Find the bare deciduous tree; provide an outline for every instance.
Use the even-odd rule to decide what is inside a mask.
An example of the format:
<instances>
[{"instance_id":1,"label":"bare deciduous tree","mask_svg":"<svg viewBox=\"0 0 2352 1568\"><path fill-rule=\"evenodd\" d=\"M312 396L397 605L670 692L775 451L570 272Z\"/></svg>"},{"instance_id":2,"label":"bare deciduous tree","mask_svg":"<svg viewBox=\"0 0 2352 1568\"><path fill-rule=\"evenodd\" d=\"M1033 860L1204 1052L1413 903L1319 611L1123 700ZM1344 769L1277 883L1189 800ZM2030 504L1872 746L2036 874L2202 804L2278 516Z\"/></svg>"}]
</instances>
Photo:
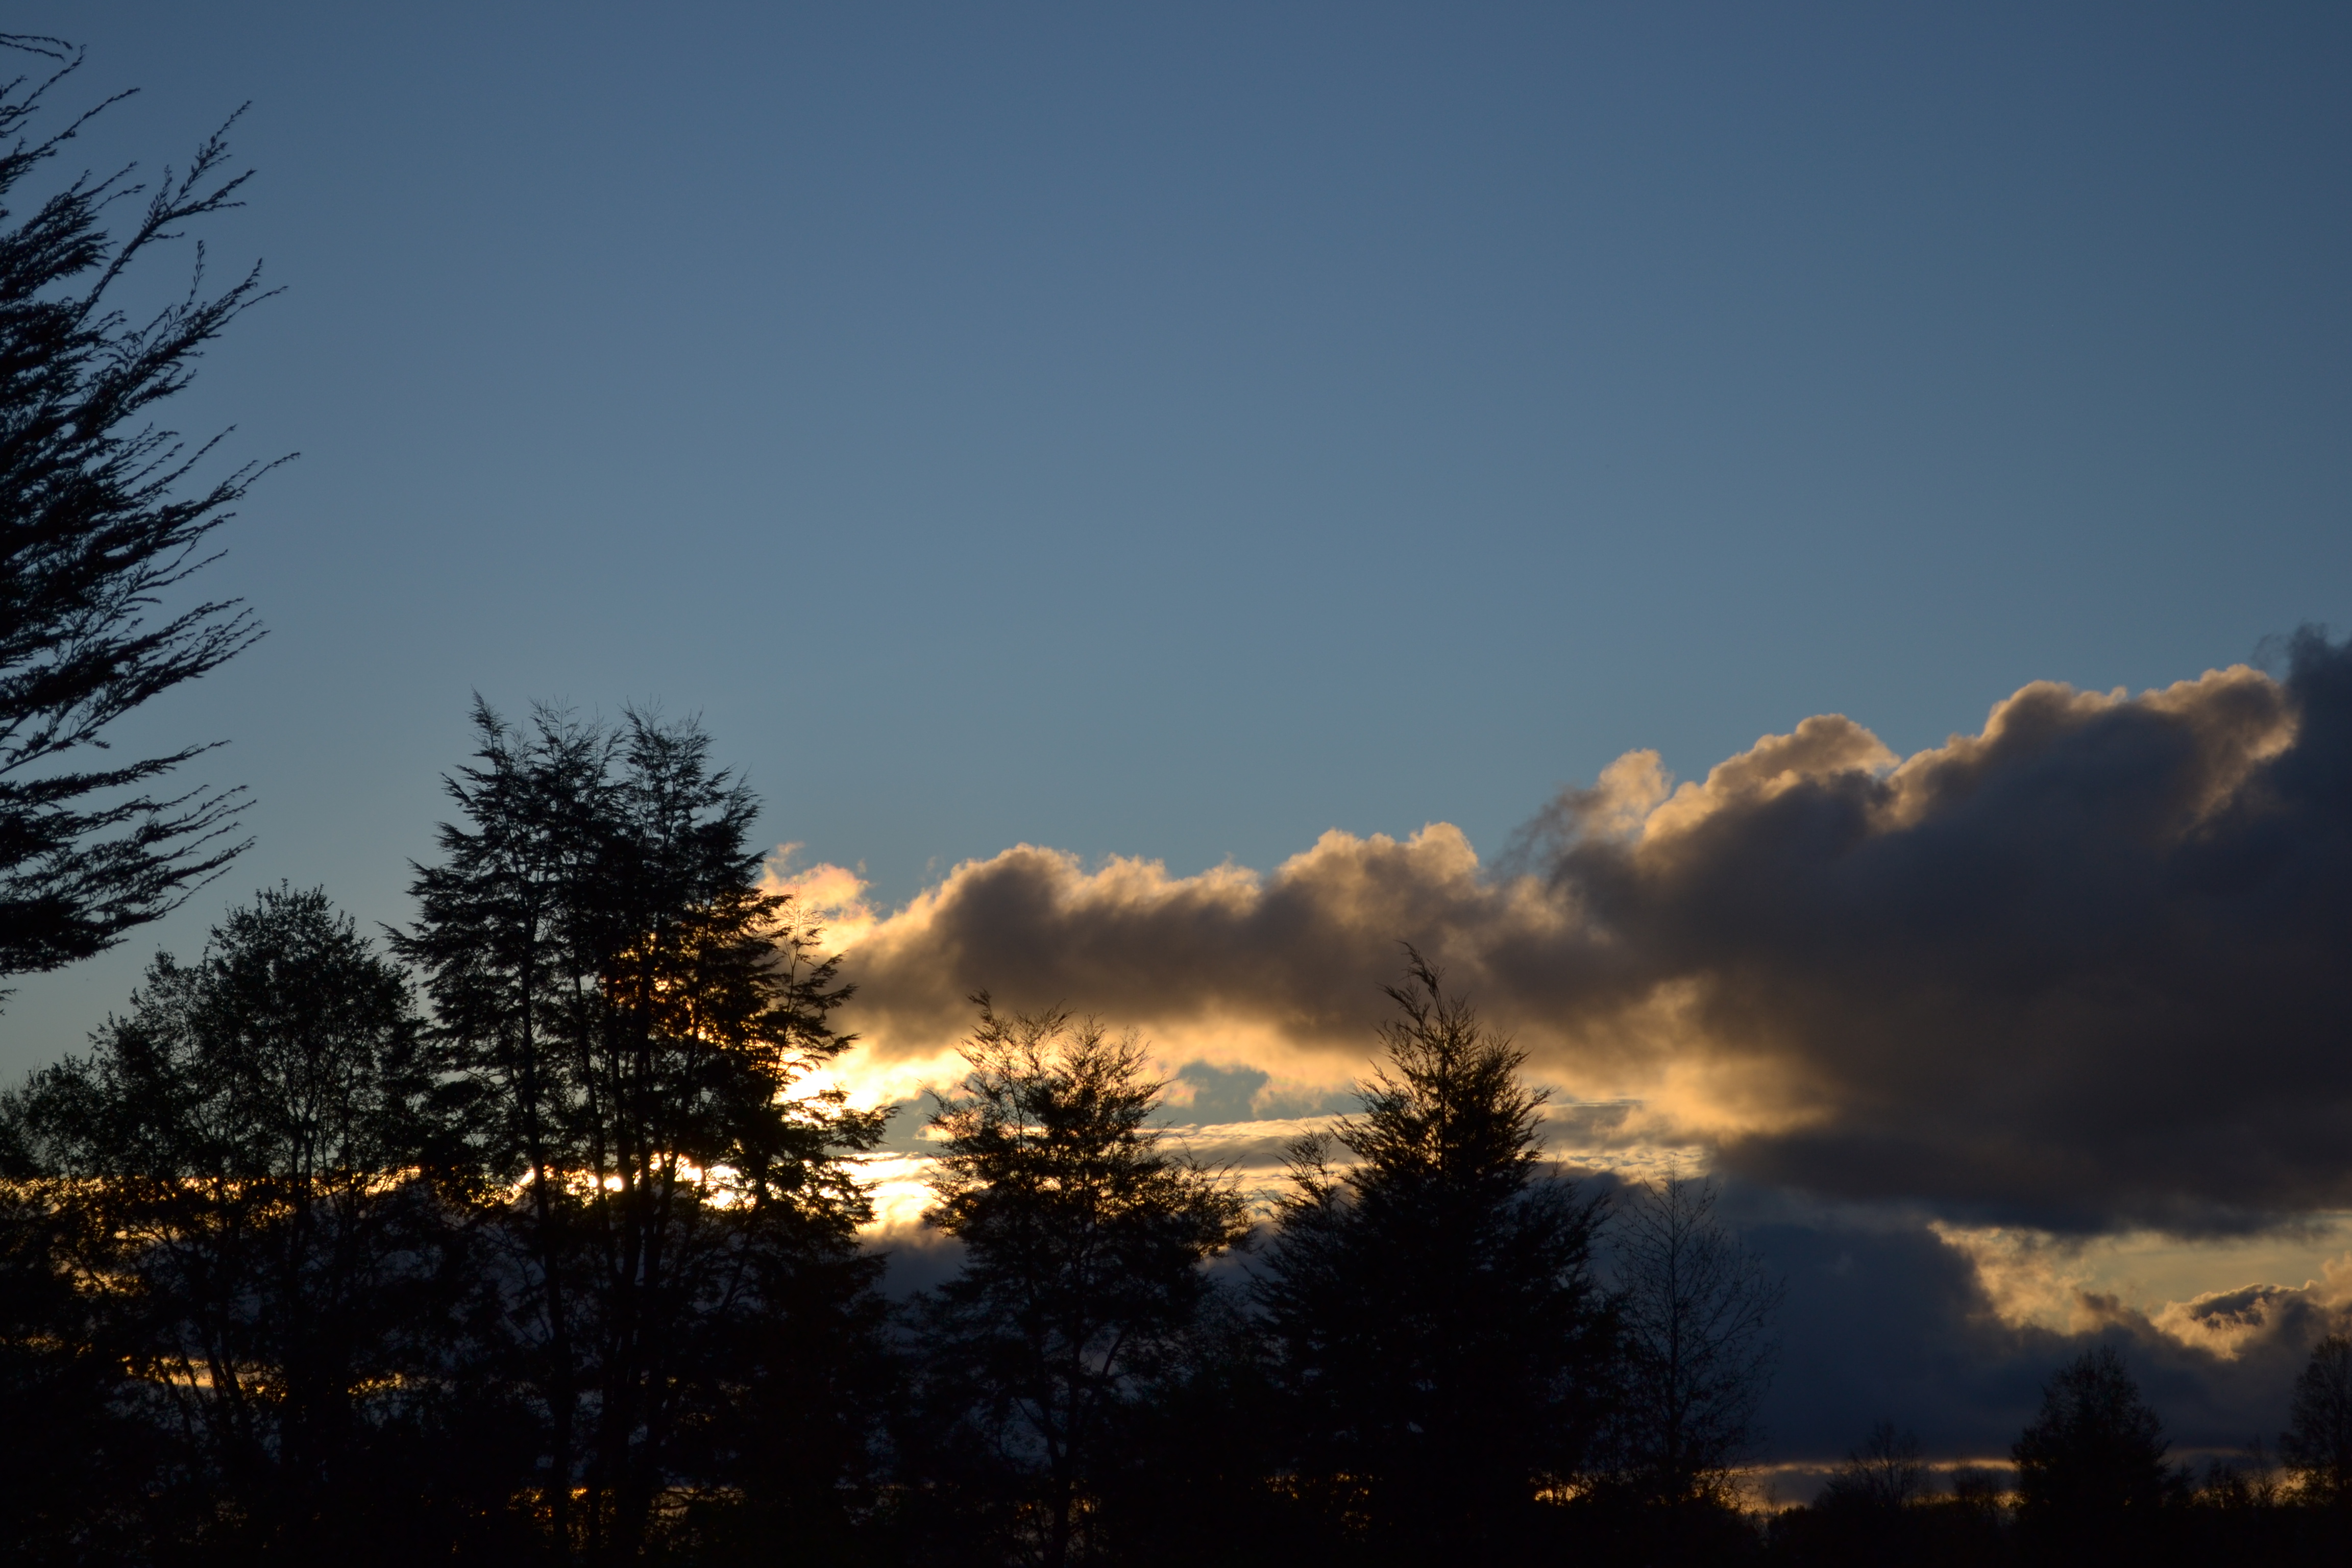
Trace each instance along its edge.
<instances>
[{"instance_id":1,"label":"bare deciduous tree","mask_svg":"<svg viewBox=\"0 0 2352 1568\"><path fill-rule=\"evenodd\" d=\"M1658 1183L1634 1189L1622 1212L1615 1248L1623 1329L1623 1380L1617 1425L1620 1480L1645 1500L1674 1504L1720 1494L1732 1468L1758 1439L1755 1415L1778 1356L1772 1328L1783 1293L1781 1283L1716 1219L1717 1190L1712 1180L1670 1173Z\"/></svg>"},{"instance_id":2,"label":"bare deciduous tree","mask_svg":"<svg viewBox=\"0 0 2352 1568\"><path fill-rule=\"evenodd\" d=\"M1820 1501L1822 1506L1875 1510L1902 1509L1923 1500L1928 1491L1928 1471L1921 1460L1916 1435L1895 1427L1891 1421L1877 1422L1864 1445L1850 1452L1846 1461L1832 1478Z\"/></svg>"}]
</instances>

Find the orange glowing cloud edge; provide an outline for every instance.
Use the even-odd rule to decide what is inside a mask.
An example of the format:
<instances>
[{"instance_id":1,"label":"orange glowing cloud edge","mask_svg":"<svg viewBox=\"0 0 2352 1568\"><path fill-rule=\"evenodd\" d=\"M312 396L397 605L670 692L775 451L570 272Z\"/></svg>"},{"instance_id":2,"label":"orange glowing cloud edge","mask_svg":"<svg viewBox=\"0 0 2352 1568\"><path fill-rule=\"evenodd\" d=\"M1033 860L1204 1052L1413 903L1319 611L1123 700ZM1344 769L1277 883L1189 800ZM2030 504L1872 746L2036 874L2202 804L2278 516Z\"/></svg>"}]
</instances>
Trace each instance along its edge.
<instances>
[{"instance_id":1,"label":"orange glowing cloud edge","mask_svg":"<svg viewBox=\"0 0 2352 1568\"><path fill-rule=\"evenodd\" d=\"M1529 871L1496 876L1454 825L1434 821L1405 838L1334 829L1268 874L1229 864L1177 878L1160 860L1114 856L1091 868L1067 853L1027 844L965 863L895 910L877 908L861 868L799 863L801 845L780 845L764 878L859 984L861 1047L821 1076L862 1104L903 1104L951 1087L963 1068L955 1048L970 1016L964 988L988 983L988 899L1022 898L1007 926L1054 931L1077 956L1043 978L1072 978L1079 997L1003 994L1015 1006L1066 1001L1144 1032L1179 1108L1192 1091L1176 1074L1192 1065L1263 1073L1248 1119L1181 1131L1199 1154L1263 1185L1276 1177L1281 1142L1321 1121L1278 1111L1344 1090L1372 1065L1379 970L1398 929L1513 941L1577 927L1584 912ZM1675 781L1655 751L1630 751L1604 768L1591 789L1563 794L1576 836L1620 845L1634 861L1672 857L1727 812L1753 809L1809 783L1858 775L1870 781L1877 827L1893 832L1919 822L1960 779L2053 725L2079 727L2122 710L2193 718L2216 752L2193 811L2200 818L2221 808L2254 768L2293 743L2295 721L2271 677L2238 665L2134 697L2036 682L1992 707L1983 731L1899 758L1867 729L1839 714L1815 716L1716 765L1702 781ZM1668 1167L1702 1171L1726 1141L1801 1130L1819 1114L1788 1061L1728 1042L1696 984L1664 983L1570 1026L1541 1019L1527 1030L1530 1074L1556 1094L1547 1116L1548 1152L1564 1164L1643 1178ZM2352 1255L2320 1257L2347 1239L2341 1215L2313 1215L2296 1244L2256 1256L2225 1245L2199 1248L2213 1267L2284 1278L2316 1261L2303 1285L2183 1290L2179 1268L2159 1281L2140 1278L2156 1233L2140 1229L2074 1243L2025 1228L1935 1226L1974 1264L1994 1311L2006 1321L2077 1332L2105 1313L2141 1313L2150 1328L2229 1356L2291 1296L2336 1312L2352 1305ZM1218 922L1255 931L1281 927L1297 947L1262 956L1345 970L1362 1005L1315 1005L1330 993L1266 984L1247 953L1183 942ZM919 1223L927 1158L904 1152L876 1163L878 1234L903 1233ZM1171 988L1118 944L1139 933L1174 936L1142 961L1209 973L1171 1006ZM1475 998L1483 970L1456 942L1445 953ZM1360 942L1359 963L1332 963L1334 941Z\"/></svg>"}]
</instances>

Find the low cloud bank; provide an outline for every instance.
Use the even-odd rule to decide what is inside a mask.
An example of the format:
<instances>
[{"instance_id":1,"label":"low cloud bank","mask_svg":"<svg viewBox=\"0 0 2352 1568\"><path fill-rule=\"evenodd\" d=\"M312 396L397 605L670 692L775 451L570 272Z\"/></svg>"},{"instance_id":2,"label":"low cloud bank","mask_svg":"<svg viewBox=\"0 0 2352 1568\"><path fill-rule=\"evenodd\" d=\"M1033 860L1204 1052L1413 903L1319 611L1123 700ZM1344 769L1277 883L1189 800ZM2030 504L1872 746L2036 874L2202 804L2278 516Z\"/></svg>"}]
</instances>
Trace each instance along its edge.
<instances>
[{"instance_id":1,"label":"low cloud bank","mask_svg":"<svg viewBox=\"0 0 2352 1568\"><path fill-rule=\"evenodd\" d=\"M2148 1224L2184 1232L2238 1229L2352 1201L2352 654L2307 633L2294 641L2284 679L2238 667L2133 698L2036 683L1996 706L1982 731L1901 760L1848 718L1815 716L1676 787L1653 752L1633 752L1540 813L1496 868L1444 823L1402 840L1335 833L1265 876L1233 867L1178 879L1155 863L1118 859L1090 869L1070 856L1026 845L961 868L901 911L877 918L838 868L819 868L800 886L836 919L877 1066L935 1059L966 1027L965 994L982 985L1015 1007L1056 1003L1144 1028L1172 1053L1328 1083L1360 1071L1402 940L1422 948L1570 1094L1642 1102L1631 1136L1708 1145L1719 1168L1749 1180L1843 1200L1919 1202L1950 1216L2082 1231Z\"/></svg>"},{"instance_id":2,"label":"low cloud bank","mask_svg":"<svg viewBox=\"0 0 2352 1568\"><path fill-rule=\"evenodd\" d=\"M2100 1342L2119 1349L2182 1458L2275 1438L2285 1423L2293 1383L2318 1336L2352 1328L2352 1297L2340 1269L2301 1286L2255 1285L2145 1311L2096 1290L2075 1290L2063 1323L2016 1320L1989 1286L1980 1260L1913 1215L1863 1211L1809 1215L1780 1194L1736 1186L1727 1196L1743 1236L1787 1281L1780 1366L1764 1408L1769 1461L1829 1463L1860 1443L1880 1419L1915 1429L1930 1457L1947 1460L2000 1459L2039 1407L2043 1383L2063 1363Z\"/></svg>"}]
</instances>

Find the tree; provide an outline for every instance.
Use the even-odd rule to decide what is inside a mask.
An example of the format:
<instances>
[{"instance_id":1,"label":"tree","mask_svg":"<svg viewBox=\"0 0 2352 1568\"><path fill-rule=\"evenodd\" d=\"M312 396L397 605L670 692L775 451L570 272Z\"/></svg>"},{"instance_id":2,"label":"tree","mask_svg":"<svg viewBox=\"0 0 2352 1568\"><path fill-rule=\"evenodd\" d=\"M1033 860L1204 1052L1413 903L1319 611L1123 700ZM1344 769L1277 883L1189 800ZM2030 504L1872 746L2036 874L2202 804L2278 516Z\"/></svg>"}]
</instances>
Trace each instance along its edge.
<instances>
[{"instance_id":1,"label":"tree","mask_svg":"<svg viewBox=\"0 0 2352 1568\"><path fill-rule=\"evenodd\" d=\"M201 244L187 294L134 325L110 300L141 257L237 203L247 174L227 174L226 126L200 144L184 174L165 169L151 191L122 171L102 180L85 174L49 195L0 237L0 974L48 970L100 952L175 907L246 846L232 837L240 799L202 788L158 796L151 787L207 746L91 768L79 762L114 721L157 695L218 667L261 634L233 599L160 610L212 556L208 538L263 469L250 463L205 484L194 479L216 443L189 448L150 421L155 405L186 387L202 350L262 295L257 267L220 292L206 294ZM36 141L30 128L47 96L81 58L53 40L0 35L0 47L58 66L44 81L17 77L0 90L0 203L66 148L96 109ZM146 194L141 217L118 239L103 225L110 205Z\"/></svg>"},{"instance_id":2,"label":"tree","mask_svg":"<svg viewBox=\"0 0 2352 1568\"><path fill-rule=\"evenodd\" d=\"M1769 1384L1778 1349L1770 1334L1782 1295L1782 1285L1714 1216L1718 1194L1713 1182L1670 1171L1662 1180L1634 1188L1620 1219L1614 1247L1623 1328L1622 1394L1616 1424L1618 1480L1644 1500L1673 1505L1720 1499L1732 1468L1756 1440L1755 1412Z\"/></svg>"},{"instance_id":3,"label":"tree","mask_svg":"<svg viewBox=\"0 0 2352 1568\"><path fill-rule=\"evenodd\" d=\"M0 1096L0 1409L8 1413L0 1425L0 1561L28 1566L137 1560L147 1490L165 1458L159 1433L131 1411L124 1360L106 1331L101 1300L79 1287L75 1260L93 1251L90 1212L29 1163L24 1095Z\"/></svg>"},{"instance_id":4,"label":"tree","mask_svg":"<svg viewBox=\"0 0 2352 1568\"><path fill-rule=\"evenodd\" d=\"M1545 1097L1520 1079L1524 1054L1482 1026L1471 1005L1443 992L1440 974L1411 951L1407 983L1385 990L1402 1016L1381 1027L1388 1059L1360 1089L1365 1110L1293 1147L1292 1179L1255 1290L1292 1414L1295 1475L1336 1516L1370 1523L1371 1550L1423 1555L1442 1546L1496 1551L1527 1524L1538 1494L1582 1477L1604 1405L1614 1321L1591 1272L1601 1205L1540 1170L1537 1119ZM1334 1145L1354 1158L1335 1167Z\"/></svg>"},{"instance_id":5,"label":"tree","mask_svg":"<svg viewBox=\"0 0 2352 1568\"><path fill-rule=\"evenodd\" d=\"M2021 1514L2030 1526L2067 1537L2112 1526L2118 1515L2150 1513L2175 1495L2179 1484L2165 1462L2168 1446L2160 1419L2142 1399L2137 1386L2114 1347L2102 1345L2065 1364L2044 1384L2042 1407L2012 1447Z\"/></svg>"},{"instance_id":6,"label":"tree","mask_svg":"<svg viewBox=\"0 0 2352 1568\"><path fill-rule=\"evenodd\" d=\"M1898 1431L1891 1422L1878 1422L1864 1446L1850 1452L1845 1462L1832 1476L1817 1505L1826 1508L1880 1511L1905 1509L1925 1499L1928 1486L1928 1471L1921 1462L1918 1440L1909 1430Z\"/></svg>"},{"instance_id":7,"label":"tree","mask_svg":"<svg viewBox=\"0 0 2352 1568\"><path fill-rule=\"evenodd\" d=\"M1224 1175L1202 1167L1148 1122L1165 1086L1146 1074L1143 1045L1059 1011L1001 1016L980 993L978 1026L963 1048L970 1072L931 1119L940 1148L926 1223L963 1243L963 1268L930 1299L925 1317L925 1400L933 1423L927 1447L952 1487L972 1500L979 1524L1013 1550L1055 1568L1093 1553L1085 1522L1125 1415L1192 1323L1209 1288L1200 1265L1243 1239L1246 1209Z\"/></svg>"},{"instance_id":8,"label":"tree","mask_svg":"<svg viewBox=\"0 0 2352 1568\"><path fill-rule=\"evenodd\" d=\"M541 710L526 734L477 704L478 761L448 784L466 823L442 828L443 864L417 871L420 919L397 945L424 973L442 1067L466 1108L471 1156L485 1189L499 1194L494 1230L507 1240L523 1370L542 1421L540 1489L554 1549L616 1562L645 1551L673 1495L721 1487L832 1498L862 1444L822 1397L850 1382L826 1356L871 1341L876 1261L858 1257L855 1233L870 1210L845 1155L873 1145L884 1121L803 1081L850 1045L828 1020L849 994L783 898L758 891L759 855L746 847L757 800L709 762L706 736L633 712L611 731ZM814 1468L799 1478L746 1474L761 1456L791 1449ZM821 1457L774 1441L779 1425L837 1438Z\"/></svg>"},{"instance_id":9,"label":"tree","mask_svg":"<svg viewBox=\"0 0 2352 1568\"><path fill-rule=\"evenodd\" d=\"M2352 1510L2352 1338L2332 1333L2315 1344L2307 1365L2294 1382L2289 1427L2280 1437L2280 1452L2304 1497L2326 1506Z\"/></svg>"},{"instance_id":10,"label":"tree","mask_svg":"<svg viewBox=\"0 0 2352 1568\"><path fill-rule=\"evenodd\" d=\"M469 1240L436 1186L433 1084L404 978L316 892L278 889L229 914L193 965L159 955L130 1009L96 1033L93 1052L36 1075L12 1116L59 1212L79 1216L77 1265L115 1347L216 1499L201 1533L220 1551L379 1562L447 1547L500 1510L510 1477L460 1473L444 1461L457 1452L479 1460L484 1426L465 1348ZM476 1480L488 1482L487 1496L458 1498ZM404 1492L398 1482L430 1475L434 1482Z\"/></svg>"},{"instance_id":11,"label":"tree","mask_svg":"<svg viewBox=\"0 0 2352 1568\"><path fill-rule=\"evenodd\" d=\"M550 1456L540 1484L553 1538L569 1542L580 1381L569 1274L573 1243L564 1190L575 1100L564 1044L580 1027L579 1011L599 974L587 920L611 790L614 737L541 709L529 732L515 731L477 698L472 718L480 742L476 763L444 782L469 826L440 826L441 865L415 868L416 926L392 936L395 950L422 973L446 1069L467 1101L465 1121L473 1165L490 1186L520 1187L522 1208L501 1214L524 1300L509 1309L529 1322L524 1378L542 1399Z\"/></svg>"}]
</instances>

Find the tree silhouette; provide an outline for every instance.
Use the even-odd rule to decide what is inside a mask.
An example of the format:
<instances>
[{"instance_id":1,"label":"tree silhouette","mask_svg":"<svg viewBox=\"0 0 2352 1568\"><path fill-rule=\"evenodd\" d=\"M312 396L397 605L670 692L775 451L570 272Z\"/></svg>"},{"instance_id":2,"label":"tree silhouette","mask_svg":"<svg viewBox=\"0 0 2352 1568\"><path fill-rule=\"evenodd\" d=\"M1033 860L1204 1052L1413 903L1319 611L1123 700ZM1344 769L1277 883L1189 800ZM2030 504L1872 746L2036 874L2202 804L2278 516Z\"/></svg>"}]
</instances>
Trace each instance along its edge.
<instances>
[{"instance_id":1,"label":"tree silhouette","mask_svg":"<svg viewBox=\"0 0 2352 1568\"><path fill-rule=\"evenodd\" d=\"M480 1461L483 1406L464 1387L470 1248L435 1179L433 1079L404 978L319 893L278 889L230 914L193 965L159 956L130 1008L96 1034L93 1053L39 1073L20 1097L17 1123L59 1210L82 1215L75 1269L94 1285L102 1329L136 1377L145 1404L226 1504L198 1532L213 1551L380 1561L476 1530L449 1517L435 1522L417 1496L384 1497L383 1482L428 1472L457 1515L498 1514L511 1479L477 1462L468 1478L443 1462L457 1453ZM488 1496L456 1501L473 1481L488 1482Z\"/></svg>"},{"instance_id":2,"label":"tree silhouette","mask_svg":"<svg viewBox=\"0 0 2352 1568\"><path fill-rule=\"evenodd\" d=\"M64 1183L41 1179L33 1153L39 1131L27 1124L27 1096L19 1089L0 1097L0 1406L8 1415L0 1425L0 1560L26 1566L135 1560L145 1528L150 1484L167 1458L160 1433L131 1411L124 1350L103 1314L103 1300L84 1289L78 1263L101 1249L92 1213Z\"/></svg>"},{"instance_id":3,"label":"tree silhouette","mask_svg":"<svg viewBox=\"0 0 2352 1568\"><path fill-rule=\"evenodd\" d=\"M2352 1510L2352 1338L2332 1333L2319 1341L2294 1384L2288 1428L2280 1437L2280 1451L2304 1498L2328 1507Z\"/></svg>"},{"instance_id":4,"label":"tree silhouette","mask_svg":"<svg viewBox=\"0 0 2352 1568\"><path fill-rule=\"evenodd\" d=\"M2168 1447L2159 1417L2146 1404L2116 1350L2103 1345L2065 1364L2044 1384L2042 1407L2013 1446L2021 1521L2044 1550L2059 1556L2099 1560L2127 1558L2147 1544L2156 1511L2185 1489L2165 1462Z\"/></svg>"},{"instance_id":5,"label":"tree silhouette","mask_svg":"<svg viewBox=\"0 0 2352 1568\"><path fill-rule=\"evenodd\" d=\"M629 1558L646 1548L666 1495L684 1480L739 1483L761 1453L795 1451L814 1473L775 1479L830 1496L860 1447L829 1411L788 1397L850 1387L839 1366L794 1361L851 1352L872 1327L875 1261L857 1257L855 1233L871 1211L845 1155L873 1145L884 1119L803 1081L850 1044L828 1021L848 994L782 897L758 891L759 855L746 847L757 801L709 762L706 736L632 713L612 732L542 710L524 734L477 704L478 763L449 782L466 823L442 828L443 864L418 871L419 921L397 945L424 973L442 1066L467 1113L471 1152L522 1293L523 1363L544 1422L541 1499L553 1542L597 1560ZM770 1421L839 1438L818 1465L806 1445L776 1447Z\"/></svg>"},{"instance_id":6,"label":"tree silhouette","mask_svg":"<svg viewBox=\"0 0 2352 1568\"><path fill-rule=\"evenodd\" d=\"M1246 1211L1226 1178L1196 1163L1149 1121L1165 1086L1147 1075L1142 1044L1058 1011L1000 1016L984 992L973 997L981 1016L963 1051L971 1071L932 1118L940 1150L927 1222L964 1244L964 1266L927 1304L924 1381L934 1473L949 1479L969 1502L965 1525L1053 1568L1094 1553L1086 1521L1122 1417L1190 1326L1209 1288L1199 1266L1245 1235Z\"/></svg>"},{"instance_id":7,"label":"tree silhouette","mask_svg":"<svg viewBox=\"0 0 2352 1568\"><path fill-rule=\"evenodd\" d=\"M1388 1058L1362 1089L1364 1112L1293 1148L1293 1183L1256 1286L1281 1382L1294 1409L1296 1474L1336 1516L1366 1523L1374 1552L1429 1553L1444 1544L1491 1552L1517 1538L1540 1491L1571 1483L1584 1471L1603 1401L1613 1327L1591 1269L1600 1205L1540 1171L1537 1117L1544 1097L1518 1076L1525 1055L1481 1026L1472 1006L1443 991L1439 973L1411 951L1407 983L1386 990L1402 1016L1381 1026ZM1334 1145L1354 1159L1335 1166Z\"/></svg>"},{"instance_id":8,"label":"tree silhouette","mask_svg":"<svg viewBox=\"0 0 2352 1568\"><path fill-rule=\"evenodd\" d=\"M257 268L218 293L206 294L201 243L187 294L135 324L109 302L129 269L153 247L183 236L188 224L234 207L246 174L227 174L226 125L199 145L184 173L164 169L151 190L122 171L102 180L84 174L47 195L0 237L0 974L51 969L110 947L129 930L169 912L246 846L233 839L236 795L198 789L158 797L149 788L205 746L97 767L76 765L114 721L157 695L217 667L260 635L249 614L229 600L161 608L210 557L207 540L262 469L248 464L205 484L194 480L214 443L192 450L151 421L155 405L186 387L202 349L260 297ZM47 93L79 65L80 55L51 39L0 35L0 48L45 63L46 80L19 76L0 88L0 203L69 144L89 113L37 140L30 130ZM109 205L145 194L144 212L119 239L103 226Z\"/></svg>"},{"instance_id":9,"label":"tree silhouette","mask_svg":"<svg viewBox=\"0 0 2352 1568\"><path fill-rule=\"evenodd\" d=\"M1916 1436L1907 1430L1898 1431L1892 1422L1878 1422L1863 1446L1850 1452L1844 1464L1832 1475L1817 1506L1873 1510L1898 1510L1916 1503L1927 1495L1929 1480Z\"/></svg>"},{"instance_id":10,"label":"tree silhouette","mask_svg":"<svg viewBox=\"0 0 2352 1568\"><path fill-rule=\"evenodd\" d=\"M1783 1287L1714 1216L1718 1194L1713 1182L1670 1171L1661 1181L1633 1189L1618 1219L1615 1250L1623 1327L1622 1390L1615 1430L1619 1481L1646 1501L1678 1504L1719 1498L1732 1468L1758 1438L1753 1415L1769 1384L1777 1348L1770 1335Z\"/></svg>"}]
</instances>

